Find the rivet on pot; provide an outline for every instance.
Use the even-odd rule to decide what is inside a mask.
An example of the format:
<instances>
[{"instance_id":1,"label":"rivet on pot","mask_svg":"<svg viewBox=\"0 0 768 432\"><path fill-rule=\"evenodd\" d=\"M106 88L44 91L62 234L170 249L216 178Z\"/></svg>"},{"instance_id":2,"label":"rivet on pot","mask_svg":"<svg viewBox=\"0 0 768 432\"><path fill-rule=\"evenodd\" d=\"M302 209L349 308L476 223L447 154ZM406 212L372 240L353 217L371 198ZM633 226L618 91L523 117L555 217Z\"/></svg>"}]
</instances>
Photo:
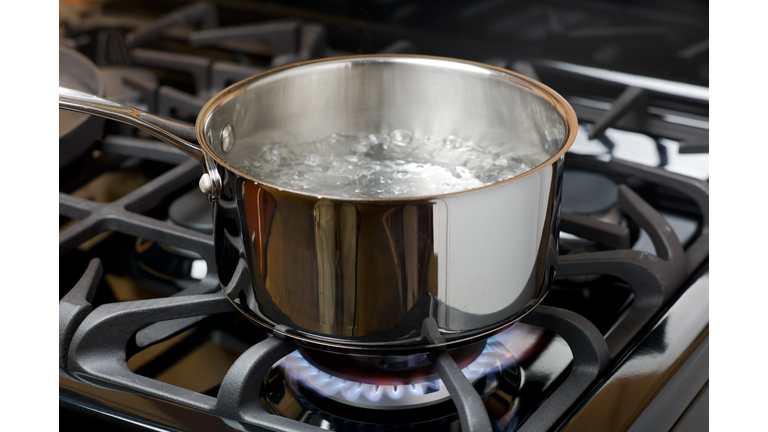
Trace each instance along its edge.
<instances>
[{"instance_id":1,"label":"rivet on pot","mask_svg":"<svg viewBox=\"0 0 768 432\"><path fill-rule=\"evenodd\" d=\"M208 173L204 173L201 177L198 185L202 193L206 194L210 194L211 192L212 186L210 177Z\"/></svg>"},{"instance_id":2,"label":"rivet on pot","mask_svg":"<svg viewBox=\"0 0 768 432\"><path fill-rule=\"evenodd\" d=\"M226 152L230 151L233 146L235 138L234 130L230 124L228 124L222 129L221 136L221 143L223 151Z\"/></svg>"}]
</instances>

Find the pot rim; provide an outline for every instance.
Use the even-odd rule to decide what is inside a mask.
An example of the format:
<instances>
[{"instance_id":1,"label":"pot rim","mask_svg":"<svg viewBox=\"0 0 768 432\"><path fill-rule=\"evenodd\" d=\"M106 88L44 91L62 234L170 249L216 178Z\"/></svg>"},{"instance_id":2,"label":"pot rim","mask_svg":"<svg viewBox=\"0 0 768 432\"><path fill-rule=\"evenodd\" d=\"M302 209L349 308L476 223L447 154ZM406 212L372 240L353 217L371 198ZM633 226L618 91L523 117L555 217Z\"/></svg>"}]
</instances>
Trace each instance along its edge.
<instances>
[{"instance_id":1,"label":"pot rim","mask_svg":"<svg viewBox=\"0 0 768 432\"><path fill-rule=\"evenodd\" d=\"M566 153L575 140L578 129L578 121L574 110L564 98L546 85L513 71L473 61L436 56L401 54L375 54L332 57L295 63L272 69L237 82L219 92L204 105L197 117L195 127L197 139L204 153L228 170L248 180L285 192L321 199L330 199L343 201L366 202L421 201L468 193L499 186L527 177L552 164ZM290 188L265 181L236 169L215 154L206 141L203 129L206 120L215 108L226 100L247 89L252 83L283 71L313 64L352 59L380 59L383 58L405 58L434 60L466 64L518 78L530 90L552 104L563 117L566 129L565 137L558 152L531 170L507 180L476 188L450 193L409 197L353 197L310 192Z\"/></svg>"}]
</instances>

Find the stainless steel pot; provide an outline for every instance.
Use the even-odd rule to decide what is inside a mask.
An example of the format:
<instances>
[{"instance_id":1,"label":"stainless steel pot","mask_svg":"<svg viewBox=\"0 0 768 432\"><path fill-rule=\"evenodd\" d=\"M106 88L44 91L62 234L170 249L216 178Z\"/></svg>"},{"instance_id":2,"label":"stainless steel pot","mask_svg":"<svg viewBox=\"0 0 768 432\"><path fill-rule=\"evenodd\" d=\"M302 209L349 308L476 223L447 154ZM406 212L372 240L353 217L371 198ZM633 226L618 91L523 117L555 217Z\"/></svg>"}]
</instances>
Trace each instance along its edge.
<instances>
[{"instance_id":1,"label":"stainless steel pot","mask_svg":"<svg viewBox=\"0 0 768 432\"><path fill-rule=\"evenodd\" d=\"M60 88L60 108L99 115L138 126L205 163L200 186L213 203L214 232L218 275L226 295L246 317L276 335L308 347L339 352L378 355L407 354L465 346L507 328L543 300L556 271L563 156L576 137L577 119L569 104L549 88L509 71L471 62L430 57L396 55L326 59L282 67L244 80L215 95L200 112L193 135L191 128L110 101ZM523 175L494 185L463 192L412 198L356 198L307 193L264 182L235 168L265 142L301 143L338 133L387 133L395 129L407 129L420 136L443 137L450 134L492 146L513 146L523 152L533 149L544 150L552 157ZM186 141L196 136L200 147Z\"/></svg>"}]
</instances>

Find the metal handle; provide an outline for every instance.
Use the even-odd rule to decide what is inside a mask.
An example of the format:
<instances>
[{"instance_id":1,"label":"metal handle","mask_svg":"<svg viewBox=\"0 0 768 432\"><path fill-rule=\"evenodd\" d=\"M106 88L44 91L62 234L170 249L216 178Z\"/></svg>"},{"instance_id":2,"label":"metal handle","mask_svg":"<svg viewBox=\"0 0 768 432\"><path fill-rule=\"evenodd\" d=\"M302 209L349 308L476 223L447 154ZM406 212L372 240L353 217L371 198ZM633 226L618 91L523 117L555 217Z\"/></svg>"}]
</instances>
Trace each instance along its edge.
<instances>
[{"instance_id":1,"label":"metal handle","mask_svg":"<svg viewBox=\"0 0 768 432\"><path fill-rule=\"evenodd\" d=\"M195 139L195 128L163 118L129 106L90 94L59 86L59 108L87 114L100 116L105 118L122 122L136 127L179 149L186 154L203 163L206 172L203 176L207 187L202 191L207 194L211 202L217 201L220 195L221 187L221 179L218 172L216 162L198 146L180 138L177 134L189 139ZM201 178L201 188L203 183Z\"/></svg>"}]
</instances>

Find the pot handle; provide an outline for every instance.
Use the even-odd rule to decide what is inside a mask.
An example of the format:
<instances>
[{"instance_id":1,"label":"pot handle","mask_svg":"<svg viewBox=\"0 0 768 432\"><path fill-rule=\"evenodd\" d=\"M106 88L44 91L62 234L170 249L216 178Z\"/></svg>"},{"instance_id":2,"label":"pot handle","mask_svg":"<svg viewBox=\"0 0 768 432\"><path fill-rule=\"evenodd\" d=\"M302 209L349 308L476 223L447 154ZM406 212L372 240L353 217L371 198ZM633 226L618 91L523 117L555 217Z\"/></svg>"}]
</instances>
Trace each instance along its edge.
<instances>
[{"instance_id":1,"label":"pot handle","mask_svg":"<svg viewBox=\"0 0 768 432\"><path fill-rule=\"evenodd\" d=\"M82 113L98 116L132 125L175 147L203 164L205 172L201 178L199 184L201 191L208 195L209 201L214 202L218 200L221 194L222 182L215 161L197 145L191 143L179 137L196 140L195 128L125 105L87 93L59 86L59 108Z\"/></svg>"}]
</instances>

